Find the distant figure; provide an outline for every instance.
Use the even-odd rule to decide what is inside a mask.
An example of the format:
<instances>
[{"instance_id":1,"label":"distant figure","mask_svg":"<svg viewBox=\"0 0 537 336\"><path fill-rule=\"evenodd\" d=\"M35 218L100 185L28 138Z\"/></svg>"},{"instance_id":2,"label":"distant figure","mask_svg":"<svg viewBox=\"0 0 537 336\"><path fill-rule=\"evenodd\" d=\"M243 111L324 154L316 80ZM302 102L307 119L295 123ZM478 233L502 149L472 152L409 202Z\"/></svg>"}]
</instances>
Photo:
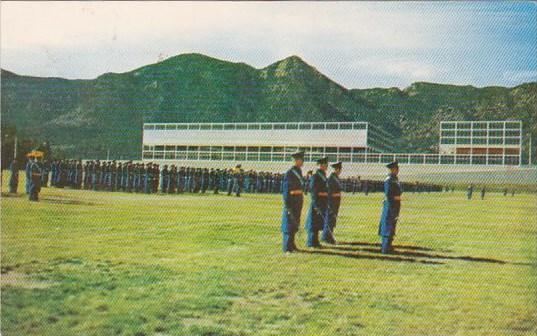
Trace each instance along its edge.
<instances>
[{"instance_id":1,"label":"distant figure","mask_svg":"<svg viewBox=\"0 0 537 336\"><path fill-rule=\"evenodd\" d=\"M323 226L322 241L331 244L337 244L334 236L334 231L336 224L340 206L341 198L342 186L339 177L342 171L342 162L338 162L331 165L334 171L328 178L328 217Z\"/></svg>"},{"instance_id":2,"label":"distant figure","mask_svg":"<svg viewBox=\"0 0 537 336\"><path fill-rule=\"evenodd\" d=\"M167 193L168 191L169 183L169 179L170 175L168 169L168 165L164 165L162 171L159 173L161 174L160 181L160 188L162 193Z\"/></svg>"},{"instance_id":3,"label":"distant figure","mask_svg":"<svg viewBox=\"0 0 537 336\"><path fill-rule=\"evenodd\" d=\"M328 199L326 171L328 167L328 158L324 157L316 161L319 166L316 172L312 176L310 182L311 203L305 227L308 232L307 247L320 248L318 233L322 230L328 214Z\"/></svg>"},{"instance_id":4,"label":"distant figure","mask_svg":"<svg viewBox=\"0 0 537 336\"><path fill-rule=\"evenodd\" d=\"M507 196L508 192L508 190L506 187L503 191L503 196Z\"/></svg>"},{"instance_id":5,"label":"distant figure","mask_svg":"<svg viewBox=\"0 0 537 336\"><path fill-rule=\"evenodd\" d=\"M469 185L467 191L467 196L468 200L471 200L472 199L473 191L474 188L473 185Z\"/></svg>"},{"instance_id":6,"label":"distant figure","mask_svg":"<svg viewBox=\"0 0 537 336\"><path fill-rule=\"evenodd\" d=\"M284 205L281 228L283 236L283 253L290 253L297 250L295 243L295 236L298 231L300 223L303 204L303 188L304 180L301 169L304 162L304 152L300 151L291 155L294 160L294 165L285 174L283 178L283 186L282 193Z\"/></svg>"},{"instance_id":7,"label":"distant figure","mask_svg":"<svg viewBox=\"0 0 537 336\"><path fill-rule=\"evenodd\" d=\"M485 197L486 189L484 186L481 191L481 199L483 200Z\"/></svg>"},{"instance_id":8,"label":"distant figure","mask_svg":"<svg viewBox=\"0 0 537 336\"><path fill-rule=\"evenodd\" d=\"M10 171L10 178L9 187L10 193L16 194L18 190L19 174L19 167L18 163L16 159L13 159L9 167Z\"/></svg>"},{"instance_id":9,"label":"distant figure","mask_svg":"<svg viewBox=\"0 0 537 336\"><path fill-rule=\"evenodd\" d=\"M515 190L513 189L512 189L511 194L512 198L515 194Z\"/></svg>"},{"instance_id":10,"label":"distant figure","mask_svg":"<svg viewBox=\"0 0 537 336\"><path fill-rule=\"evenodd\" d=\"M384 192L385 196L381 218L379 225L379 234L381 237L381 253L388 254L393 252L392 244L400 211L402 189L398 179L399 168L397 161L395 161L385 166L391 171L384 182Z\"/></svg>"},{"instance_id":11,"label":"distant figure","mask_svg":"<svg viewBox=\"0 0 537 336\"><path fill-rule=\"evenodd\" d=\"M243 181L243 176L244 172L240 163L235 168L233 172L233 189L237 198L241 196Z\"/></svg>"},{"instance_id":12,"label":"distant figure","mask_svg":"<svg viewBox=\"0 0 537 336\"><path fill-rule=\"evenodd\" d=\"M30 177L29 196L29 200L37 202L39 198L39 193L41 189L42 167L38 161L38 156L32 156L30 162Z\"/></svg>"},{"instance_id":13,"label":"distant figure","mask_svg":"<svg viewBox=\"0 0 537 336\"><path fill-rule=\"evenodd\" d=\"M31 158L28 158L25 168L25 178L26 176L25 185L25 190L26 194L28 194L30 193L31 175L31 166L32 162Z\"/></svg>"}]
</instances>

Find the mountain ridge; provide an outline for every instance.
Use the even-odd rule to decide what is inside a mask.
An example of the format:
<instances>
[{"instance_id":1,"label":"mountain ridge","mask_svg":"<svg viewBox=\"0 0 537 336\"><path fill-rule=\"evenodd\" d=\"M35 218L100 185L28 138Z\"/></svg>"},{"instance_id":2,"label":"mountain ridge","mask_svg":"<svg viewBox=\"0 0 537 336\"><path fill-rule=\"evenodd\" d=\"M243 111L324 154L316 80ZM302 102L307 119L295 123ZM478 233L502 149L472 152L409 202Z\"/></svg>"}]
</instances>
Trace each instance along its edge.
<instances>
[{"instance_id":1,"label":"mountain ridge","mask_svg":"<svg viewBox=\"0 0 537 336\"><path fill-rule=\"evenodd\" d=\"M70 156L99 157L110 151L114 157L139 158L141 145L141 126L143 122L184 122L369 121L390 132L399 139L396 146L399 151L435 150L438 142L438 122L447 118L484 120L486 118L521 119L529 132L536 136L537 82L523 83L511 88L496 86L480 87L423 82L415 82L405 88L382 88L348 89L328 77L296 55L290 56L262 68L256 68L241 62L230 62L197 53L175 55L162 61L119 73L105 73L93 79L66 79L54 77L36 77L20 75L1 68L2 127L15 127L22 136L51 141L52 146Z\"/></svg>"}]
</instances>

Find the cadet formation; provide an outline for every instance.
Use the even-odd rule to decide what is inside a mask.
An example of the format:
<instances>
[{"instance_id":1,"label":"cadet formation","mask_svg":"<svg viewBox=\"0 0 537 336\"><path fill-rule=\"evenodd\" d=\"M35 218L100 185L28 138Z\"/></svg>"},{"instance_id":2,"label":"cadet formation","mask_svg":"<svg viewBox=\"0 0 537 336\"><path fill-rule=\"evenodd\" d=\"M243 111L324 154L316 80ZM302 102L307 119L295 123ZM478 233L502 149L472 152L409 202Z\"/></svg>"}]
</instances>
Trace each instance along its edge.
<instances>
[{"instance_id":1,"label":"cadet formation","mask_svg":"<svg viewBox=\"0 0 537 336\"><path fill-rule=\"evenodd\" d=\"M330 244L336 244L334 232L341 203L341 198L343 189L340 178L342 170L342 161L330 165L333 171L328 175L328 159L324 157L317 160L318 168L314 173L309 174L309 188L311 200L305 225L307 236L306 245L311 248L321 248L320 241ZM283 236L283 253L290 253L298 251L295 241L295 236L299 229L304 196L303 188L305 181L301 170L304 163L304 151L291 154L295 164L284 174L282 191L283 199L283 211L281 229ZM385 198L382 209L378 233L381 238L381 252L385 254L393 253L392 244L401 205L402 188L397 176L399 171L398 162L392 162L386 166L390 172L383 185L383 189ZM321 239L318 238L321 231Z\"/></svg>"},{"instance_id":2,"label":"cadet formation","mask_svg":"<svg viewBox=\"0 0 537 336\"><path fill-rule=\"evenodd\" d=\"M154 163L103 161L61 160L43 161L43 152L35 150L27 154L27 161L23 167L26 177L25 191L31 201L37 201L42 187L70 188L99 191L141 193L141 194L224 193L240 197L242 193L281 193L283 197L283 210L281 226L283 237L283 252L290 253L298 251L295 241L295 237L301 224L301 215L305 197L309 194L310 202L304 226L307 233L306 246L310 248L321 248L321 242L328 244L336 244L335 231L343 192L362 192L366 195L371 192L383 191L384 197L378 231L381 241L381 253L393 253L392 244L401 207L401 196L404 189L414 192L443 191L443 186L416 182L403 184L398 179L399 167L397 161L387 165L389 173L384 182L363 180L358 177L341 178L343 167L342 161L330 164L325 156L317 161L318 168L305 174L301 171L304 164L304 152L297 152L291 155L295 164L285 173L259 172L252 170L244 171L240 163L231 169L198 168L194 167L179 167L173 164L160 166ZM9 166L10 173L9 188L10 193L17 193L19 177L19 172L22 167L14 159ZM475 186L469 185L467 191L467 198L471 200ZM485 198L486 190L484 186L480 191L481 199ZM506 197L509 190L503 189L503 193Z\"/></svg>"}]
</instances>

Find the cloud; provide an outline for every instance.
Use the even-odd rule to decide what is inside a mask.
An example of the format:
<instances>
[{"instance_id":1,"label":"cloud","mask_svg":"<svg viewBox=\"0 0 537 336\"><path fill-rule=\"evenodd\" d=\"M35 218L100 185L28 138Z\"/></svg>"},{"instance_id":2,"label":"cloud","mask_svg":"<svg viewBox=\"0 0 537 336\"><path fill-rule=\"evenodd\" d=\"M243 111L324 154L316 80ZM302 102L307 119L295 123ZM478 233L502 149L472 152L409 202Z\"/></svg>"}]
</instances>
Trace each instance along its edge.
<instances>
[{"instance_id":1,"label":"cloud","mask_svg":"<svg viewBox=\"0 0 537 336\"><path fill-rule=\"evenodd\" d=\"M386 57L388 58L376 57L370 57L372 58L359 59L351 63L350 68L357 73L362 75L367 74L373 74L377 76L381 76L383 75L396 78L405 82L420 81L429 81L444 75L447 71L440 66L414 59L400 57L396 58Z\"/></svg>"},{"instance_id":2,"label":"cloud","mask_svg":"<svg viewBox=\"0 0 537 336\"><path fill-rule=\"evenodd\" d=\"M292 54L299 55L335 80L348 87L371 85L408 85L412 81L420 80L457 82L463 78L476 78L479 82L470 84L511 83L514 75L502 75L520 67L520 62L531 71L537 67L534 57L537 31L533 21L537 11L534 6L519 4L458 3L324 2L259 2L253 3L233 2L2 2L1 7L1 52L2 66L21 74L75 78L93 78L105 72L121 72L158 61L162 55L172 56L180 53L197 52L232 61L248 63L256 67L262 67Z\"/></svg>"}]
</instances>

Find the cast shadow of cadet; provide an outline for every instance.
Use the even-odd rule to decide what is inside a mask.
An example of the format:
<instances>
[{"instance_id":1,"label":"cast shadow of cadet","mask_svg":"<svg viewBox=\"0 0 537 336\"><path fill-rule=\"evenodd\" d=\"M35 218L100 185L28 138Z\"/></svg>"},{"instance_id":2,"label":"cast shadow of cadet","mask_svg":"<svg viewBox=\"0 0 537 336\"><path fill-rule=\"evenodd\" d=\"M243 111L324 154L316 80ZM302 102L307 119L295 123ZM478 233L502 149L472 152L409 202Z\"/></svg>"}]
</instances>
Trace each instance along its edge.
<instances>
[{"instance_id":1,"label":"cast shadow of cadet","mask_svg":"<svg viewBox=\"0 0 537 336\"><path fill-rule=\"evenodd\" d=\"M422 258L426 261L441 260L457 260L473 262L478 262L500 264L531 265L531 263L511 262L493 258L466 256L457 256L445 254L454 252L450 250L436 250L431 248L418 246L406 245L394 245L394 251L388 255L395 257ZM362 242L338 242L337 245L325 245L325 248L327 248L339 251L352 252L365 252L385 256L380 253L380 244L376 243Z\"/></svg>"},{"instance_id":2,"label":"cast shadow of cadet","mask_svg":"<svg viewBox=\"0 0 537 336\"><path fill-rule=\"evenodd\" d=\"M390 255L379 254L375 255L359 253L359 251L355 250L341 250L335 249L331 246L321 246L321 248L313 249L299 249L298 251L302 253L313 254L317 254L337 256L355 259L364 259L379 260L397 262L415 263L437 265L444 264L444 262L433 260L423 260L411 257Z\"/></svg>"}]
</instances>

